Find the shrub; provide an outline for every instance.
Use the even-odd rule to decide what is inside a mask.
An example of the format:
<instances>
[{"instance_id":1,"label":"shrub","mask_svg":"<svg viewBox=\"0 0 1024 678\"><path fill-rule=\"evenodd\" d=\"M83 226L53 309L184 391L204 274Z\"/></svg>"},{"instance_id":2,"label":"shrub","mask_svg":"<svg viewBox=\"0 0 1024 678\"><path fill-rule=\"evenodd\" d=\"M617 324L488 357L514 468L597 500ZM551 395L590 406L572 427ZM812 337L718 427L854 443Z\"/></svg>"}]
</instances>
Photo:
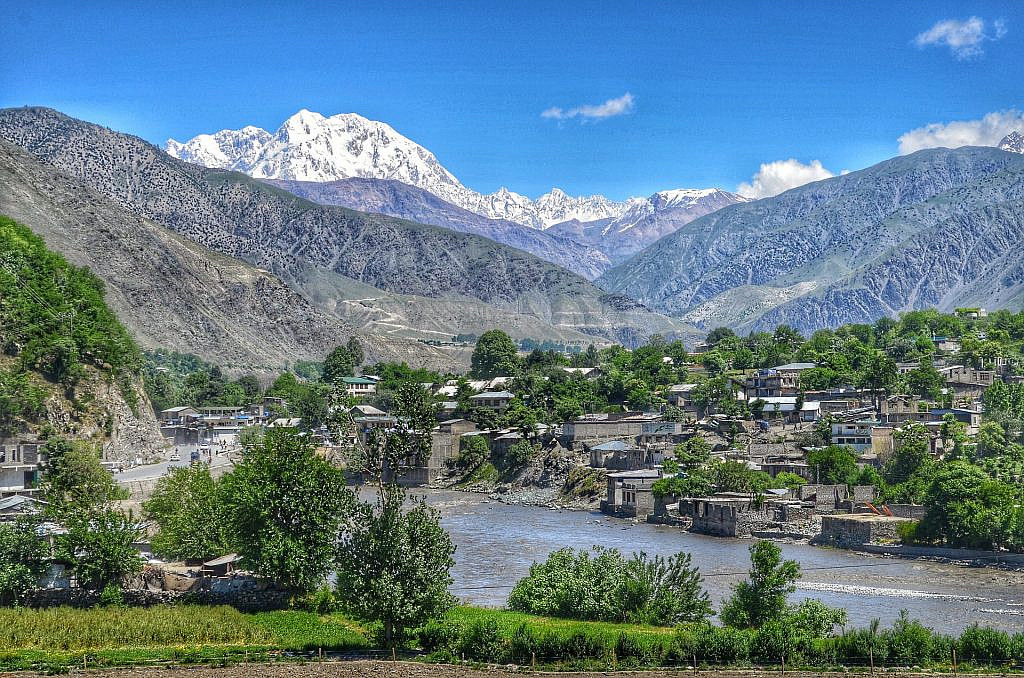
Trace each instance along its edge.
<instances>
[{"instance_id":1,"label":"shrub","mask_svg":"<svg viewBox=\"0 0 1024 678\"><path fill-rule=\"evenodd\" d=\"M114 584L109 584L103 588L99 598L99 605L102 607L123 607L125 604L124 597L121 588Z\"/></svg>"},{"instance_id":2,"label":"shrub","mask_svg":"<svg viewBox=\"0 0 1024 678\"><path fill-rule=\"evenodd\" d=\"M988 665L1010 661L1014 658L1013 638L1007 633L995 629L980 627L976 624L964 630L956 644L958 654L962 659L977 664L984 664Z\"/></svg>"},{"instance_id":3,"label":"shrub","mask_svg":"<svg viewBox=\"0 0 1024 678\"><path fill-rule=\"evenodd\" d=\"M420 647L428 653L448 654L454 656L459 647L461 629L457 623L450 620L432 620L418 630L418 638Z\"/></svg>"},{"instance_id":4,"label":"shrub","mask_svg":"<svg viewBox=\"0 0 1024 678\"><path fill-rule=\"evenodd\" d=\"M894 623L892 629L885 634L890 662L900 665L921 665L932 656L933 632L919 622L908 618L907 610L901 610L899 618Z\"/></svg>"},{"instance_id":5,"label":"shrub","mask_svg":"<svg viewBox=\"0 0 1024 678\"><path fill-rule=\"evenodd\" d=\"M481 661L499 663L504 660L506 653L506 646L497 620L493 618L475 619L465 630L460 638L459 649L467 657Z\"/></svg>"}]
</instances>

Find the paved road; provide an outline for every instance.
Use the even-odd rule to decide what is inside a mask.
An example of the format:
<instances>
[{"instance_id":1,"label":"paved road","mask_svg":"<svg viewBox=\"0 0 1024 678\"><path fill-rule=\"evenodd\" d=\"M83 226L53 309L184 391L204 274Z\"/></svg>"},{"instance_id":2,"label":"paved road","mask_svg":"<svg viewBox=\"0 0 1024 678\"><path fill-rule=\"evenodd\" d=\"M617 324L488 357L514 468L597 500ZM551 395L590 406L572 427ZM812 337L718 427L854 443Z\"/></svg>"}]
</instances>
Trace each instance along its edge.
<instances>
[{"instance_id":1,"label":"paved road","mask_svg":"<svg viewBox=\"0 0 1024 678\"><path fill-rule=\"evenodd\" d=\"M180 451L181 461L163 461L159 463L137 466L115 475L118 482L124 485L137 482L142 482L154 480L167 473L170 468L177 467L187 467L190 463L190 451ZM204 463L208 463L212 469L228 466L232 463L227 454L214 454L211 459L203 453L201 459Z\"/></svg>"}]
</instances>

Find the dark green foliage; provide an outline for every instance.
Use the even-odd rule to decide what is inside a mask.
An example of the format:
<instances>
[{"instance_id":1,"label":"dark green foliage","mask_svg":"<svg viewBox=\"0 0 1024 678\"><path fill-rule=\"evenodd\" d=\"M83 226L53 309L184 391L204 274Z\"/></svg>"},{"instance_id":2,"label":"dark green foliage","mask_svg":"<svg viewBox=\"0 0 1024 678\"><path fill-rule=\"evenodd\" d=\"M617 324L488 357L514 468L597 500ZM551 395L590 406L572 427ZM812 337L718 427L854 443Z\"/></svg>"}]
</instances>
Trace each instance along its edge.
<instances>
[{"instance_id":1,"label":"dark green foliage","mask_svg":"<svg viewBox=\"0 0 1024 678\"><path fill-rule=\"evenodd\" d=\"M783 561L780 548L770 541L760 541L750 547L751 567L748 579L735 585L732 597L725 602L720 614L722 621L728 625L741 628L759 627L770 621L782 618L786 612L788 595L795 591L795 581L800 576L798 562L789 560Z\"/></svg>"},{"instance_id":2,"label":"dark green foliage","mask_svg":"<svg viewBox=\"0 0 1024 678\"><path fill-rule=\"evenodd\" d=\"M155 522L159 529L151 540L153 552L163 558L173 560L205 559L226 554L230 548L225 526L228 522L219 488L206 466L173 468L158 480L151 496L143 505L146 517Z\"/></svg>"},{"instance_id":3,"label":"dark green foliage","mask_svg":"<svg viewBox=\"0 0 1024 678\"><path fill-rule=\"evenodd\" d=\"M701 621L711 614L707 593L702 589L700 573L691 565L689 554L680 553L667 559L660 557L651 558L642 552L627 560L618 550L595 547L594 553L564 549L551 553L545 563L534 563L528 576L518 582L509 597L509 609L535 614L580 619L664 625Z\"/></svg>"},{"instance_id":4,"label":"dark green foliage","mask_svg":"<svg viewBox=\"0 0 1024 678\"><path fill-rule=\"evenodd\" d=\"M57 538L57 554L63 560L71 564L80 585L88 589L101 590L111 585L119 587L124 577L141 571L143 562L135 545L144 532L142 524L131 515L107 508L90 510L77 510L64 516L63 523L68 533Z\"/></svg>"},{"instance_id":5,"label":"dark green foliage","mask_svg":"<svg viewBox=\"0 0 1024 678\"><path fill-rule=\"evenodd\" d=\"M333 567L335 539L351 515L354 497L346 487L344 475L317 455L309 438L288 429L271 429L244 451L244 459L223 480L224 511L230 522L231 540L236 543L248 569L289 589L309 592L321 585Z\"/></svg>"},{"instance_id":6,"label":"dark green foliage","mask_svg":"<svg viewBox=\"0 0 1024 678\"><path fill-rule=\"evenodd\" d=\"M258 401L263 393L256 376L244 375L234 380L228 379L219 367L206 362L194 355L161 350L145 352L142 370L146 391L156 412L172 407L186 405L201 407L210 406L244 406Z\"/></svg>"},{"instance_id":7,"label":"dark green foliage","mask_svg":"<svg viewBox=\"0 0 1024 678\"><path fill-rule=\"evenodd\" d=\"M486 438L482 436L475 435L462 438L460 444L460 450L455 462L458 468L465 472L471 471L477 468L487 460L490 453Z\"/></svg>"},{"instance_id":8,"label":"dark green foliage","mask_svg":"<svg viewBox=\"0 0 1024 678\"><path fill-rule=\"evenodd\" d=\"M22 517L12 523L0 523L0 606L8 606L20 601L25 593L36 586L47 567L49 552L47 544L38 534L39 520L29 517Z\"/></svg>"},{"instance_id":9,"label":"dark green foliage","mask_svg":"<svg viewBox=\"0 0 1024 678\"><path fill-rule=\"evenodd\" d=\"M0 252L4 253L0 265L0 347L3 353L17 356L21 366L39 371L54 381L71 386L83 375L82 366L88 364L120 376L130 375L140 369L141 359L138 348L104 302L104 283L87 269L71 266L59 255L47 250L44 242L27 228L5 217L0 217Z\"/></svg>"},{"instance_id":10,"label":"dark green foliage","mask_svg":"<svg viewBox=\"0 0 1024 678\"><path fill-rule=\"evenodd\" d=\"M810 452L807 457L807 463L811 470L813 479L818 483L825 484L846 484L855 479L858 472L855 453L852 449L844 446L831 445L822 449Z\"/></svg>"},{"instance_id":11,"label":"dark green foliage","mask_svg":"<svg viewBox=\"0 0 1024 678\"><path fill-rule=\"evenodd\" d=\"M338 345L326 357L323 365L322 380L328 384L338 383L342 378L354 376L356 369L362 361L362 349L354 338L349 341L350 345L354 340L357 351L353 351L349 345Z\"/></svg>"},{"instance_id":12,"label":"dark green foliage","mask_svg":"<svg viewBox=\"0 0 1024 678\"><path fill-rule=\"evenodd\" d=\"M410 368L406 362L400 363L378 363L372 366L368 371L381 379L377 385L378 391L395 392L404 383L437 384L443 381L442 376L436 372L421 368Z\"/></svg>"},{"instance_id":13,"label":"dark green foliage","mask_svg":"<svg viewBox=\"0 0 1024 678\"><path fill-rule=\"evenodd\" d=\"M385 646L390 648L411 629L441 615L454 605L455 599L447 590L452 581L450 573L455 548L447 534L440 526L438 513L420 501L409 509L403 509L405 494L397 485L386 484L380 487L377 504L358 503L350 528L342 534L337 559L337 594L348 608L363 618L381 622Z\"/></svg>"},{"instance_id":14,"label":"dark green foliage","mask_svg":"<svg viewBox=\"0 0 1024 678\"><path fill-rule=\"evenodd\" d=\"M127 491L116 483L111 475L101 464L99 450L84 441L69 441L52 436L46 443L46 449L49 459L42 486L43 493L50 506L49 511L59 517L65 514L73 514L106 505L111 501L128 498Z\"/></svg>"},{"instance_id":15,"label":"dark green foliage","mask_svg":"<svg viewBox=\"0 0 1024 678\"><path fill-rule=\"evenodd\" d=\"M477 341L471 359L471 373L478 378L488 378L501 375L507 376L515 374L519 368L518 350L516 345L506 333L498 329L494 329L484 333Z\"/></svg>"}]
</instances>

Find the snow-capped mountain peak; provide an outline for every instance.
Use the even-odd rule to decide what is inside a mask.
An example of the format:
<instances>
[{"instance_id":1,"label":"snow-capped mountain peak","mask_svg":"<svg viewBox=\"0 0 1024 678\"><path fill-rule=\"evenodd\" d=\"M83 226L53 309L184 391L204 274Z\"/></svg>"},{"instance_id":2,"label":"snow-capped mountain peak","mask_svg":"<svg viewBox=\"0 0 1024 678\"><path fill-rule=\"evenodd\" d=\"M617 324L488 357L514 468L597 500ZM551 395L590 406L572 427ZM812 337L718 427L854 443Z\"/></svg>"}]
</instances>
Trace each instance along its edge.
<instances>
[{"instance_id":1,"label":"snow-capped mountain peak","mask_svg":"<svg viewBox=\"0 0 1024 678\"><path fill-rule=\"evenodd\" d=\"M622 228L658 210L699 203L720 192L715 189L662 191L649 198L634 198L620 202L598 195L573 197L557 187L534 200L503 187L491 194L481 194L466 187L438 161L434 154L382 122L370 120L355 113L343 113L328 117L303 108L291 116L273 133L254 126L199 135L184 143L169 139L164 149L172 156L201 165L243 172L257 178L325 182L354 177L396 180L425 190L448 202L486 217L511 221L540 229L568 221L588 222L612 218Z\"/></svg>"},{"instance_id":2,"label":"snow-capped mountain peak","mask_svg":"<svg viewBox=\"0 0 1024 678\"><path fill-rule=\"evenodd\" d=\"M1018 131L1012 131L999 142L998 148L1002 150L1012 152L1024 154L1024 136Z\"/></svg>"}]
</instances>

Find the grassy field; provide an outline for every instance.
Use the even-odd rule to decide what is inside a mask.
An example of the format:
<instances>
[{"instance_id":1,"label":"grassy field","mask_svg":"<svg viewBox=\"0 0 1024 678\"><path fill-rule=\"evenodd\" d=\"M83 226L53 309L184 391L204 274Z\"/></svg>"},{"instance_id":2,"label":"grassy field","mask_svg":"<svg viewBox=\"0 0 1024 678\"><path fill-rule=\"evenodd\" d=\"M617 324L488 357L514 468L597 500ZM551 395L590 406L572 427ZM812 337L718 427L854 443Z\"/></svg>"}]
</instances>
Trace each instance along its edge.
<instances>
[{"instance_id":1,"label":"grassy field","mask_svg":"<svg viewBox=\"0 0 1024 678\"><path fill-rule=\"evenodd\" d=\"M425 661L533 665L542 668L586 670L633 669L669 666L688 667L695 660L702 669L780 666L780 652L784 652L787 668L867 667L869 656L876 666L906 667L919 666L946 670L954 650L961 671L984 667L1005 670L1019 667L1024 657L1024 635L971 627L955 638L936 634L916 623L879 631L876 638L864 630L848 631L840 636L801 642L769 628L751 632L706 625L672 628L554 619L490 609L459 607L409 635L404 657L416 652ZM25 670L53 673L71 669L166 664L231 664L240 662L315 658L321 651L351 653L378 651L376 627L358 623L340 614L320 614L296 610L246 614L227 607L165 606L150 608L45 609L0 609L0 671Z\"/></svg>"},{"instance_id":2,"label":"grassy field","mask_svg":"<svg viewBox=\"0 0 1024 678\"><path fill-rule=\"evenodd\" d=\"M339 651L360 650L368 647L367 629L339 615L323 616L301 611L286 611L245 614L228 607L162 606L151 608L103 608L82 610L59 608L41 610L21 609L0 609L0 671L33 669L51 672L72 667L122 666L163 662L192 663L210 663L268 659L285 652L306 652L321 649Z\"/></svg>"}]
</instances>

